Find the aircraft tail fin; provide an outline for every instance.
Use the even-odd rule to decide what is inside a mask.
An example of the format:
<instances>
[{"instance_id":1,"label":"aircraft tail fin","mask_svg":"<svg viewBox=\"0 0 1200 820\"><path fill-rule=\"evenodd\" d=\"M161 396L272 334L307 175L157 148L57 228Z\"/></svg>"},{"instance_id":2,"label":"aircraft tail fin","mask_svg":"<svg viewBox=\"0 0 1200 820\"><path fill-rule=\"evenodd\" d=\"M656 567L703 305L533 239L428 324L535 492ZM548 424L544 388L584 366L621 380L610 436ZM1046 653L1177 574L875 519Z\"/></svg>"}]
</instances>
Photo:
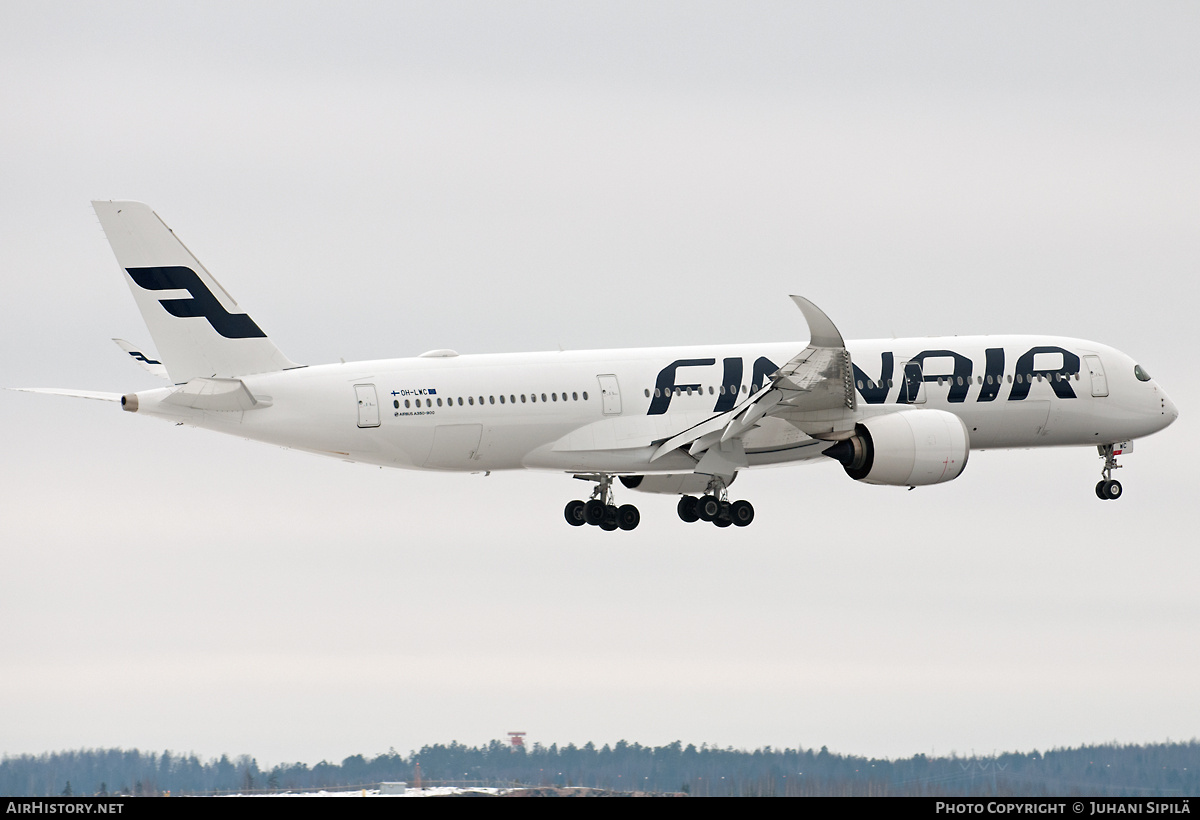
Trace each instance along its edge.
<instances>
[{"instance_id":1,"label":"aircraft tail fin","mask_svg":"<svg viewBox=\"0 0 1200 820\"><path fill-rule=\"evenodd\" d=\"M178 384L197 378L227 378L286 369L298 366L286 357L165 224L147 205L137 202L115 201L94 201L93 206L155 344L171 381Z\"/></svg>"}]
</instances>

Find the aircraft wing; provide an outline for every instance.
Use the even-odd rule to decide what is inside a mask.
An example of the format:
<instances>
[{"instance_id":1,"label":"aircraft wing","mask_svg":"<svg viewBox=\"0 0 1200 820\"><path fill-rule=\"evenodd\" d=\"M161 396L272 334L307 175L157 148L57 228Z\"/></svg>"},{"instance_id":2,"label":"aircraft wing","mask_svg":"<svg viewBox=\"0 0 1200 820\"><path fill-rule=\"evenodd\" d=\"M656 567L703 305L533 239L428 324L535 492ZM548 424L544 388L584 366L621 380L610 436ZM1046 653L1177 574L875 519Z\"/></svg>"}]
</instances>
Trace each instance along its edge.
<instances>
[{"instance_id":1,"label":"aircraft wing","mask_svg":"<svg viewBox=\"0 0 1200 820\"><path fill-rule=\"evenodd\" d=\"M767 383L734 408L700 423L663 442L651 457L653 461L674 450L686 447L690 455L701 458L695 471L730 477L747 463L740 438L766 416L777 416L799 426L809 419L840 416L846 410L853 412L856 407L852 362L840 332L821 310L805 298L793 295L793 299L804 315L810 330L810 344L775 372ZM830 433L835 425L829 422Z\"/></svg>"}]
</instances>

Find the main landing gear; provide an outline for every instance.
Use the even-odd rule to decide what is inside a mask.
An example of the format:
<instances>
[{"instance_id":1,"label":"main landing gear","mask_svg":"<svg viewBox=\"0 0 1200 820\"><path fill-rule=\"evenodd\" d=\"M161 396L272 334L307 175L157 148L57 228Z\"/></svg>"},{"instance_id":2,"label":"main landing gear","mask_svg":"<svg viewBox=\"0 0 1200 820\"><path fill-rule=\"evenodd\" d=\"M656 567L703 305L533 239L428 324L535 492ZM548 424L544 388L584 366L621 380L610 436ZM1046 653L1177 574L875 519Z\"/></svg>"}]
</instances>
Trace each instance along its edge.
<instances>
[{"instance_id":1,"label":"main landing gear","mask_svg":"<svg viewBox=\"0 0 1200 820\"><path fill-rule=\"evenodd\" d=\"M1123 490L1120 482L1111 478L1112 471L1121 467L1116 461L1116 455L1114 445L1110 444L1098 446L1099 455L1105 460L1102 470L1103 479L1096 485L1095 490L1097 497L1103 500L1115 500L1121 497Z\"/></svg>"},{"instance_id":2,"label":"main landing gear","mask_svg":"<svg viewBox=\"0 0 1200 820\"><path fill-rule=\"evenodd\" d=\"M634 505L617 506L613 503L612 482L614 477L610 474L601 474L591 478L598 481L589 501L574 500L565 505L564 514L567 522L572 526L593 525L607 531L635 529L640 522L640 513Z\"/></svg>"},{"instance_id":3,"label":"main landing gear","mask_svg":"<svg viewBox=\"0 0 1200 820\"><path fill-rule=\"evenodd\" d=\"M710 522L721 529L733 525L744 528L754 520L754 508L749 501L741 500L729 503L727 487L715 481L710 484L706 495L698 499L691 496L681 496L677 506L677 512L680 519L689 524L699 520Z\"/></svg>"},{"instance_id":4,"label":"main landing gear","mask_svg":"<svg viewBox=\"0 0 1200 820\"><path fill-rule=\"evenodd\" d=\"M613 498L613 474L590 474L574 476L579 479L597 482L589 501L574 500L567 503L564 510L564 517L571 526L593 525L607 531L636 529L640 522L640 513L634 505L615 505ZM677 508L678 515L684 522L707 521L720 528L732 526L745 527L754 520L755 512L751 502L743 500L729 502L726 484L717 477L709 483L705 496L699 498L685 495L680 498Z\"/></svg>"}]
</instances>

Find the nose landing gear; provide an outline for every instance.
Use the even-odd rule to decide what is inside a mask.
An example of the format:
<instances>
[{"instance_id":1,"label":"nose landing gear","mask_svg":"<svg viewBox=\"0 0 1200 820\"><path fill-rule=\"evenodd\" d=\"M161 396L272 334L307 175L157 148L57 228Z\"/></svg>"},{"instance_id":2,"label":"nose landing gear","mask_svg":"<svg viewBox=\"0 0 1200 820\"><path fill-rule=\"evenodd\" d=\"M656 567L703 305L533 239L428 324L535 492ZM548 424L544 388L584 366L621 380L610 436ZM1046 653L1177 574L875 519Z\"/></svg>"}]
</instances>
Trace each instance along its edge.
<instances>
[{"instance_id":1,"label":"nose landing gear","mask_svg":"<svg viewBox=\"0 0 1200 820\"><path fill-rule=\"evenodd\" d=\"M1121 497L1124 489L1119 481L1112 479L1112 471L1121 467L1116 460L1116 456L1126 452L1130 449L1128 444L1109 445L1098 446L1098 450L1104 461L1102 471L1103 479L1095 486L1096 496L1102 500L1115 500Z\"/></svg>"},{"instance_id":2,"label":"nose landing gear","mask_svg":"<svg viewBox=\"0 0 1200 820\"><path fill-rule=\"evenodd\" d=\"M586 476L575 476L578 478L597 481L597 485L588 501L573 500L565 506L564 515L567 523L573 526L592 525L607 531L635 529L640 522L640 513L634 505L616 506L613 502L612 484L613 474L600 474Z\"/></svg>"}]
</instances>

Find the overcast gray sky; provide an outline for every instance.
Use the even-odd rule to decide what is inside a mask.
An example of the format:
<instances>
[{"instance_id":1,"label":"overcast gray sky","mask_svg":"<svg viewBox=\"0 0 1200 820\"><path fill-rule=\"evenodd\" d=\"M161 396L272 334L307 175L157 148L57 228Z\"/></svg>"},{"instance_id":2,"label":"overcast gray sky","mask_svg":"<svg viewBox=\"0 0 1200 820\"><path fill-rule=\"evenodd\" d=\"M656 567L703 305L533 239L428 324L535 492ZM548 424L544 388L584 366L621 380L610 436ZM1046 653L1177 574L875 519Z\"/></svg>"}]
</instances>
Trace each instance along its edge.
<instances>
[{"instance_id":1,"label":"overcast gray sky","mask_svg":"<svg viewBox=\"0 0 1200 820\"><path fill-rule=\"evenodd\" d=\"M787 294L804 293L849 337L1039 332L1094 339L1127 351L1155 376L1181 409L1181 420L1125 457L1119 504L1095 500L1100 459L1089 449L976 453L959 481L912 492L854 484L834 464L747 472L734 487L759 513L747 530L682 525L670 497L636 496L644 519L634 534L567 528L560 509L587 488L563 476L513 473L484 477L379 471L139 418L98 402L0 392L0 754L98 745L255 754L261 762L332 759L456 740L473 745L521 729L534 741L803 746L890 756L1200 737L1200 611L1194 509L1198 488L1196 267L1200 253L1200 8L1195 3L105 3L0 3L0 384L128 391L158 386L108 340L151 343L88 203L94 198L148 201L293 360L308 363L415 355L438 346L478 352L798 340L807 332Z\"/></svg>"}]
</instances>

